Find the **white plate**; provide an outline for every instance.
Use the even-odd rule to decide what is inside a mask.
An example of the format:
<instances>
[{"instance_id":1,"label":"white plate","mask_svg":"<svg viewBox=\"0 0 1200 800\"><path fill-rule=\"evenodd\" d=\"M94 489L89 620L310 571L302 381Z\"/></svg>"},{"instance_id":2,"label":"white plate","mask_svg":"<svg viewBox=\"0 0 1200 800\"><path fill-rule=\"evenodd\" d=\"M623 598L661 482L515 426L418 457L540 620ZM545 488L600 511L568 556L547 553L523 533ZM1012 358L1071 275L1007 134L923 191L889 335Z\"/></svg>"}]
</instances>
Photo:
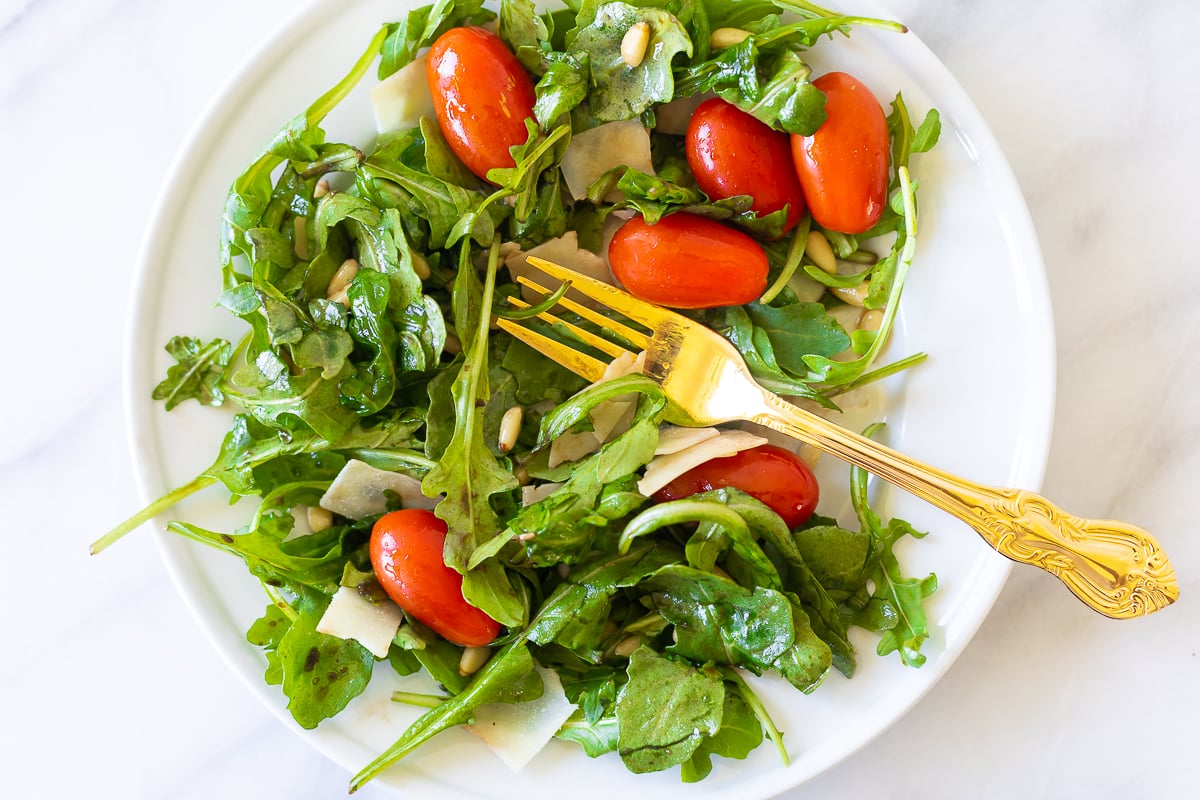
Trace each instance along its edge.
<instances>
[{"instance_id":1,"label":"white plate","mask_svg":"<svg viewBox=\"0 0 1200 800\"><path fill-rule=\"evenodd\" d=\"M899 450L979 481L1035 489L1040 486L1050 434L1054 379L1052 322L1042 265L1031 222L1010 169L980 116L948 72L914 35L883 34L857 28L850 39L823 40L810 56L818 71L843 67L865 80L885 103L901 89L916 121L931 105L941 111L944 126L940 146L913 161L921 186L920 246L889 355L926 351L930 360L888 388L889 442ZM229 416L189 402L167 415L149 396L168 365L162 346L172 334L238 337L242 323L212 306L220 290L217 248L218 223L227 187L277 129L343 75L381 22L399 18L408 4L400 0L369 0L352 4L323 0L305 10L250 61L211 109L181 153L153 220L141 258L127 352L127 400L134 458L146 500L189 480L213 460ZM834 673L812 697L770 680L758 683L793 757L786 769L768 744L743 761L719 760L710 778L697 785L682 785L675 771L634 777L612 755L592 761L573 745L555 741L522 773L513 775L467 732L449 730L378 780L417 797L560 797L566 786L576 800L623 796L756 798L778 793L821 772L877 736L928 691L962 651L995 600L1011 566L963 525L899 492L886 493L887 510L933 533L905 547L900 556L911 575L937 572L941 586L931 605L932 635L923 669L905 669L896 656L874 657L874 636L858 635L859 673L849 681ZM278 688L262 684L263 656L243 636L267 601L240 561L165 533L160 540L167 567L203 629L233 669L284 722L295 729ZM352 773L392 742L417 712L388 702L388 693L403 682L382 665L368 691L337 718L302 736ZM172 514L223 531L244 524L249 507L229 506L218 488L179 506ZM366 92L370 78L325 122L330 140L363 141L374 129ZM847 471L827 458L823 464L824 514L843 509ZM887 17L886 10L870 2L853 2L853 11Z\"/></svg>"}]
</instances>

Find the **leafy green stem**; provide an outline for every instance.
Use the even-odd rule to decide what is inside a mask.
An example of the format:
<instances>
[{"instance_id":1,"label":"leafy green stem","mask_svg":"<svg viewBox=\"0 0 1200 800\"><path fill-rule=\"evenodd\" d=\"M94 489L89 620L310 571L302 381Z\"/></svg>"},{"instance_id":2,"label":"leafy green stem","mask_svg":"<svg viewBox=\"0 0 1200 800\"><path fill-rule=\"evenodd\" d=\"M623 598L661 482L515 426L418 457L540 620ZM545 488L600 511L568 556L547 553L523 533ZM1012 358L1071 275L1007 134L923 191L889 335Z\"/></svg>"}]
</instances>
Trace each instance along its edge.
<instances>
[{"instance_id":1,"label":"leafy green stem","mask_svg":"<svg viewBox=\"0 0 1200 800\"><path fill-rule=\"evenodd\" d=\"M447 701L447 698L429 694L408 692L404 691L394 691L391 696L391 701L417 707L433 709L440 706Z\"/></svg>"},{"instance_id":2,"label":"leafy green stem","mask_svg":"<svg viewBox=\"0 0 1200 800\"><path fill-rule=\"evenodd\" d=\"M618 544L618 552L623 555L627 553L634 539L651 533L663 527L670 525L701 520L714 523L726 530L740 532L745 538L750 536L749 529L744 519L735 511L717 503L698 500L677 500L656 505L641 513L628 523L622 532Z\"/></svg>"},{"instance_id":3,"label":"leafy green stem","mask_svg":"<svg viewBox=\"0 0 1200 800\"><path fill-rule=\"evenodd\" d=\"M294 622L299 617L299 613L278 587L264 581L261 584L264 590L276 608L290 620Z\"/></svg>"},{"instance_id":4,"label":"leafy green stem","mask_svg":"<svg viewBox=\"0 0 1200 800\"><path fill-rule=\"evenodd\" d=\"M131 531L169 509L185 498L213 483L217 482L216 478L202 474L190 482L167 493L106 533L90 545L90 553L94 555L99 553Z\"/></svg>"},{"instance_id":5,"label":"leafy green stem","mask_svg":"<svg viewBox=\"0 0 1200 800\"><path fill-rule=\"evenodd\" d=\"M727 682L731 683L762 725L768 736L775 745L785 767L790 764L790 758L783 740L783 733L777 728L761 700L745 681L737 670L723 666L720 671Z\"/></svg>"},{"instance_id":6,"label":"leafy green stem","mask_svg":"<svg viewBox=\"0 0 1200 800\"><path fill-rule=\"evenodd\" d=\"M852 381L840 386L833 387L825 392L826 396L833 397L902 372L924 361L928 356L924 352L913 354L873 370L866 372Z\"/></svg>"},{"instance_id":7,"label":"leafy green stem","mask_svg":"<svg viewBox=\"0 0 1200 800\"><path fill-rule=\"evenodd\" d=\"M784 266L776 280L757 301L761 304L768 304L774 300L791 279L799 267L806 247L812 220L810 215L805 215L801 222L797 225L790 244Z\"/></svg>"}]
</instances>

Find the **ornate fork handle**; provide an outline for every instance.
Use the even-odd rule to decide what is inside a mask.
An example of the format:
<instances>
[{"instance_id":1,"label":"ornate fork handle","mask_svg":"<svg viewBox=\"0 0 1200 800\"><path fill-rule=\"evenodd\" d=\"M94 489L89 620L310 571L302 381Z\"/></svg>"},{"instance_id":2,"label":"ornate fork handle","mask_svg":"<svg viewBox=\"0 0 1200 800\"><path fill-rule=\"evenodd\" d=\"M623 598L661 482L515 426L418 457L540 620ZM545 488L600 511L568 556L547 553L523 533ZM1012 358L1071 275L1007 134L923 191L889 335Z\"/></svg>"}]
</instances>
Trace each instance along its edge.
<instances>
[{"instance_id":1,"label":"ornate fork handle","mask_svg":"<svg viewBox=\"0 0 1200 800\"><path fill-rule=\"evenodd\" d=\"M1176 601L1179 591L1174 569L1155 539L1145 530L1124 522L1086 519L1067 514L1041 496L1025 490L986 487L954 476L905 456L764 392L764 407L751 420L780 431L863 468L908 491L966 522L1000 553L1017 562L1034 565L1060 578L1081 600L1100 613L1113 618L1128 618L1146 615Z\"/></svg>"}]
</instances>

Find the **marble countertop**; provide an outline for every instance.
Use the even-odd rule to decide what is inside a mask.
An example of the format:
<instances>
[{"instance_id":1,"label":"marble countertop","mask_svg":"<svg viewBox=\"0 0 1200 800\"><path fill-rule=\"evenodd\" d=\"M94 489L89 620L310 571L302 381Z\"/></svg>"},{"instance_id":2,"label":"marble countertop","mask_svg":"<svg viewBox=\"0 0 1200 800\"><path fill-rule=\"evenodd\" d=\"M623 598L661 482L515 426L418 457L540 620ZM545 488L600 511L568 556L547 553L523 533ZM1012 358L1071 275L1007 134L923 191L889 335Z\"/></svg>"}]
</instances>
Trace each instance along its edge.
<instances>
[{"instance_id":1,"label":"marble countertop","mask_svg":"<svg viewBox=\"0 0 1200 800\"><path fill-rule=\"evenodd\" d=\"M1111 622L1084 610L1057 582L1033 570L1016 569L975 639L947 675L918 706L866 748L786 797L1151 797L1184 789L1193 773L1200 637L1200 550L1189 500L1200 471L1199 260L1186 244L1196 223L1195 136L1200 127L1200 50L1194 43L1200 9L1194 2L891 0L889 4L952 70L990 123L1025 193L1044 253L1055 312L1058 364L1057 409L1044 493L1078 514L1135 520L1157 533L1178 569L1184 598L1166 612L1136 622ZM0 152L6 156L0 211L8 239L0 268L7 291L0 326L6 365L0 391L0 508L3 512L0 696L0 797L322 799L343 796L348 776L277 722L240 683L192 623L148 536L134 536L94 561L85 546L100 531L138 506L123 414L121 356L135 255L167 166L201 112L242 61L293 9L293 1L0 0ZM367 799L393 796L368 786Z\"/></svg>"}]
</instances>

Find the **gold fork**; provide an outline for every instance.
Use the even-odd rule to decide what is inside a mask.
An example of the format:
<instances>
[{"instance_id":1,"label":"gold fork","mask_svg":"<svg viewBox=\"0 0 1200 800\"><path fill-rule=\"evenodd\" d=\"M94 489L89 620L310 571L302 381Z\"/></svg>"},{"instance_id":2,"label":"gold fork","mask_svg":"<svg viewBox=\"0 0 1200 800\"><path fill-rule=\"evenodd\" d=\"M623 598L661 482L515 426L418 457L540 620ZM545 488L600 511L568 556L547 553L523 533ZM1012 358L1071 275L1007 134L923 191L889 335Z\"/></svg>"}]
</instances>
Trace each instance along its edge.
<instances>
[{"instance_id":1,"label":"gold fork","mask_svg":"<svg viewBox=\"0 0 1200 800\"><path fill-rule=\"evenodd\" d=\"M651 330L648 335L564 296L557 305L611 331L645 352L644 373L659 384L670 401L669 420L681 425L704 427L743 419L775 429L869 471L968 523L997 551L1015 561L1034 565L1060 578L1079 599L1108 618L1129 618L1147 615L1176 601L1179 589L1173 567L1155 539L1146 531L1125 522L1085 519L1069 515L1039 495L1025 490L983 486L921 463L793 405L757 385L737 350L719 334L674 312L637 299L620 289L536 257L527 262L594 301ZM519 321L499 319L499 327L590 381L599 380L606 366L602 361L523 326ZM546 321L565 325L585 342L614 358L627 352L626 348L546 312L538 315ZM545 297L552 291L524 276L518 282Z\"/></svg>"}]
</instances>

